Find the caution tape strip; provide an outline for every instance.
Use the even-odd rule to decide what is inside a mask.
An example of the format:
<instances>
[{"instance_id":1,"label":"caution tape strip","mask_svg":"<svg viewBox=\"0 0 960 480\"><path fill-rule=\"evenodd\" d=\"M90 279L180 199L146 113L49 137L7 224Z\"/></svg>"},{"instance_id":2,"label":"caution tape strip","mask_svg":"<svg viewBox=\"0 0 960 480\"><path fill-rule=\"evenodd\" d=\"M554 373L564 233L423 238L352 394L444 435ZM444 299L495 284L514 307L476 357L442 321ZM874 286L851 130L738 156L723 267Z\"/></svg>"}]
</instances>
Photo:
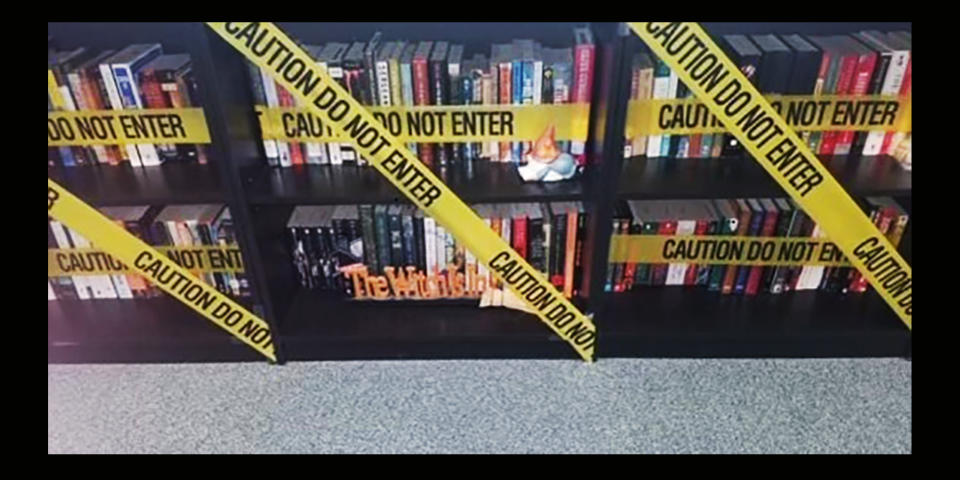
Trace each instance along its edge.
<instances>
[{"instance_id":1,"label":"caution tape strip","mask_svg":"<svg viewBox=\"0 0 960 480\"><path fill-rule=\"evenodd\" d=\"M910 97L870 95L852 97L848 95L766 95L766 99L794 131L879 131L912 132ZM628 103L627 138L639 135L719 133L727 131L718 117L699 99L691 97L684 99L655 99L633 100Z\"/></svg>"},{"instance_id":2,"label":"caution tape strip","mask_svg":"<svg viewBox=\"0 0 960 480\"><path fill-rule=\"evenodd\" d=\"M48 146L83 146L143 143L181 144L201 144L210 143L210 138L205 117L202 108L172 108L168 109L48 111Z\"/></svg>"},{"instance_id":3,"label":"caution tape strip","mask_svg":"<svg viewBox=\"0 0 960 480\"><path fill-rule=\"evenodd\" d=\"M528 304L549 327L572 346L585 360L592 361L595 347L596 328L590 319L585 316L536 270L519 255L472 210L396 138L364 107L317 65L313 59L271 22L207 22L210 27L251 61L266 71L313 113L328 122L335 131L343 132L359 153L414 203L446 229Z\"/></svg>"},{"instance_id":4,"label":"caution tape strip","mask_svg":"<svg viewBox=\"0 0 960 480\"><path fill-rule=\"evenodd\" d=\"M48 177L48 215L65 224L89 240L93 244L118 260L133 267L136 273L148 279L161 289L229 332L271 360L276 361L275 348L270 329L267 323L209 285L200 280L162 253L148 245L81 200Z\"/></svg>"},{"instance_id":5,"label":"caution tape strip","mask_svg":"<svg viewBox=\"0 0 960 480\"><path fill-rule=\"evenodd\" d=\"M655 54L677 73L680 80L694 93L743 145L760 164L819 225L878 292L908 327L912 329L912 269L901 257L894 247L867 217L800 138L696 22L630 22L630 26Z\"/></svg>"},{"instance_id":6,"label":"caution tape strip","mask_svg":"<svg viewBox=\"0 0 960 480\"><path fill-rule=\"evenodd\" d=\"M113 274L128 274L137 273L137 270L130 267L99 248L76 248L72 249L48 249L48 277L65 276ZM155 246L155 250L162 253L182 267L192 272L207 273L244 273L244 268L239 247L233 246Z\"/></svg>"},{"instance_id":7,"label":"caution tape strip","mask_svg":"<svg viewBox=\"0 0 960 480\"><path fill-rule=\"evenodd\" d=\"M589 104L552 104L548 105L473 105L365 107L398 141L411 142L464 142L500 140L537 140L550 128L554 128L554 138L560 140L585 141L588 135L589 113ZM284 108L256 106L255 110L260 120L262 138L267 139L297 141L323 141L340 140L348 138L325 125L322 118L314 114L307 108Z\"/></svg>"},{"instance_id":8,"label":"caution tape strip","mask_svg":"<svg viewBox=\"0 0 960 480\"><path fill-rule=\"evenodd\" d=\"M704 235L679 236L673 235L636 235L616 234L612 236L609 261L613 263L633 262L647 263L691 262L700 264L723 265L733 264L766 266L772 265L850 266L849 262L833 241L818 238L800 237L760 237Z\"/></svg>"}]
</instances>

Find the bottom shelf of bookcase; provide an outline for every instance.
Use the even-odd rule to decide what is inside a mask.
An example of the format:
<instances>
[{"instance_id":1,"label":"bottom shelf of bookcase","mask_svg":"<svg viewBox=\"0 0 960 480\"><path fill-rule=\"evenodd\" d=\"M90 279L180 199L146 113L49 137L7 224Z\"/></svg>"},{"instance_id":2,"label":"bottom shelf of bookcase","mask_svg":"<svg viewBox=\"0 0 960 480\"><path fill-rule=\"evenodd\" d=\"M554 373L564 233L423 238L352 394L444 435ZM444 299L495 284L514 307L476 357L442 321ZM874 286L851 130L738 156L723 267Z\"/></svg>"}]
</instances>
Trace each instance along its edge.
<instances>
[{"instance_id":1,"label":"bottom shelf of bookcase","mask_svg":"<svg viewBox=\"0 0 960 480\"><path fill-rule=\"evenodd\" d=\"M127 300L66 300L48 301L48 363L163 363L241 361L267 361L264 357L229 334L175 299L167 297ZM250 308L250 300L239 300L245 307Z\"/></svg>"},{"instance_id":2,"label":"bottom shelf of bookcase","mask_svg":"<svg viewBox=\"0 0 960 480\"><path fill-rule=\"evenodd\" d=\"M606 310L598 325L599 335L598 350L601 358L620 357L739 358L790 357L907 357L911 351L911 333L876 292L852 295L805 292L749 297L724 296L713 292L675 288L660 288L613 294L606 303Z\"/></svg>"},{"instance_id":3,"label":"bottom shelf of bookcase","mask_svg":"<svg viewBox=\"0 0 960 480\"><path fill-rule=\"evenodd\" d=\"M580 357L534 315L503 308L478 308L477 301L345 301L334 296L305 291L297 293L280 327L286 361L322 360L401 359L542 358L575 359Z\"/></svg>"}]
</instances>

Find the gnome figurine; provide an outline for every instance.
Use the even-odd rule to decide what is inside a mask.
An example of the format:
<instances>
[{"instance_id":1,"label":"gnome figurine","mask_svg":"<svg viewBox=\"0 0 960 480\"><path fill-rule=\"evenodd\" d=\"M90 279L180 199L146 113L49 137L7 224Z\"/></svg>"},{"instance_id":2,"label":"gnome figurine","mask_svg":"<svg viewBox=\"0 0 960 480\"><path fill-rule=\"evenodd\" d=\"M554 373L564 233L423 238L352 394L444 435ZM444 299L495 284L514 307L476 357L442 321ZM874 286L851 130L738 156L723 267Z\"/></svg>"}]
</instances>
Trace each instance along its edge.
<instances>
[{"instance_id":1,"label":"gnome figurine","mask_svg":"<svg viewBox=\"0 0 960 480\"><path fill-rule=\"evenodd\" d=\"M525 156L526 164L518 167L518 172L524 181L530 181L553 182L572 178L578 169L574 157L558 149L555 138L555 128L552 124L534 143L531 149Z\"/></svg>"}]
</instances>

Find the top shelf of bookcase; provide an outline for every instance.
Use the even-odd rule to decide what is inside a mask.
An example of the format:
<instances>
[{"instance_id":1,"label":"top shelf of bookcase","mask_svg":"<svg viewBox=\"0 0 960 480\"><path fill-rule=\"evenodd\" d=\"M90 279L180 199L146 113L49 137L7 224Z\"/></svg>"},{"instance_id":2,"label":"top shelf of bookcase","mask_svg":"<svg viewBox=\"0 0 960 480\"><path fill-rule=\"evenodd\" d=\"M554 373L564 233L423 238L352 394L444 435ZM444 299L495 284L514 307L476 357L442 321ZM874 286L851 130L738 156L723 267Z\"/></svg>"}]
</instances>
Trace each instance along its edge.
<instances>
[{"instance_id":1,"label":"top shelf of bookcase","mask_svg":"<svg viewBox=\"0 0 960 480\"><path fill-rule=\"evenodd\" d=\"M754 159L652 158L634 157L625 159L618 189L620 196L627 199L714 198L786 196L785 192ZM873 195L910 196L912 186L912 173L900 167L892 157L881 156L857 158L837 157L821 157L821 161L851 195Z\"/></svg>"},{"instance_id":2,"label":"top shelf of bookcase","mask_svg":"<svg viewBox=\"0 0 960 480\"><path fill-rule=\"evenodd\" d=\"M344 204L408 202L405 196L373 167L358 167L354 165L312 165L282 168L266 168L249 172L243 176L247 185L248 198L252 204L270 205L283 204ZM470 203L493 202L526 202L583 200L585 179L577 179L553 183L524 183L519 176L514 164L474 161L472 175L468 174L463 165L454 165L442 170L434 168L434 172L463 200Z\"/></svg>"}]
</instances>

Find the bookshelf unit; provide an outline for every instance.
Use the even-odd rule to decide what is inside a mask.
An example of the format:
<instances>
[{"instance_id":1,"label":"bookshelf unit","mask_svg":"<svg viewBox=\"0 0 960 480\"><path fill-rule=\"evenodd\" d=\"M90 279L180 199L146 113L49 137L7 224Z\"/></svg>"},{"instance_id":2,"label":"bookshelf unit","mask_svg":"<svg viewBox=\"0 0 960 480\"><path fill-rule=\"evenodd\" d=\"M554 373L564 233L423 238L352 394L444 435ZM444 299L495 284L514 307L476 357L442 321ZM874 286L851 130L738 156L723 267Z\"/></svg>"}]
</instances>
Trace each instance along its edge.
<instances>
[{"instance_id":1,"label":"bookshelf unit","mask_svg":"<svg viewBox=\"0 0 960 480\"><path fill-rule=\"evenodd\" d=\"M208 165L170 164L151 168L101 165L49 169L48 175L94 206L223 202L231 208L253 295L242 303L269 322L276 340L278 361L423 358L576 358L576 353L535 316L502 308L478 308L473 300L359 302L299 288L294 279L285 234L285 225L294 206L409 202L372 167L305 165L286 169L266 166L243 57L201 23L145 23L132 24L48 23L48 31L61 47L115 48L138 42L160 42L166 52L191 54L211 137ZM552 184L522 184L512 165L475 161L472 176L460 170L434 171L467 203L581 200L590 214L584 246L583 295L574 302L598 324L598 357L804 357L910 356L910 334L875 292L845 296L804 292L743 298L678 287L609 294L603 292L614 207L619 199L724 198L785 195L772 179L752 160L623 158L623 135L630 78L629 60L641 42L620 23L591 23L597 45L590 137L591 166L580 179ZM148 362L263 361L259 354L170 297L143 300L48 301L48 362ZM379 29L387 39L427 40L443 39L465 44L468 52L515 38L534 38L550 45L568 43L574 23L528 24L506 23L324 24L323 29L307 23L279 22L280 28L306 43L365 40ZM860 159L837 157L823 160L851 195L891 195L910 211L911 175L886 157ZM910 30L910 24L843 23L704 23L711 33L846 33L863 29ZM912 221L900 248L910 261Z\"/></svg>"}]
</instances>

